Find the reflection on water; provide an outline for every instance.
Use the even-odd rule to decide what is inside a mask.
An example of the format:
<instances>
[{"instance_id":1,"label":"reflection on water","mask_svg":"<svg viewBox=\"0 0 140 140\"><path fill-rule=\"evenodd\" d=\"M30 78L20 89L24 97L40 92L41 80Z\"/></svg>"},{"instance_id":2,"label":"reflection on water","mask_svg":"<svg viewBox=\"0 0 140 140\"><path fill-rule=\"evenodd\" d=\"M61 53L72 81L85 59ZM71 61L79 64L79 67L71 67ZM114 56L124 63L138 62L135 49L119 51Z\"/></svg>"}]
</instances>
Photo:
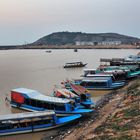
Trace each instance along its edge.
<instances>
[{"instance_id":1,"label":"reflection on water","mask_svg":"<svg viewBox=\"0 0 140 140\"><path fill-rule=\"evenodd\" d=\"M83 68L65 69L63 67L64 64L68 62L82 61L83 63L87 63L89 64L85 67L91 68L95 68L99 65L99 61L101 57L106 58L119 57L123 57L132 54L137 54L138 50L102 50L94 49L96 50L80 50L76 53L73 52L73 50L52 50L52 53L46 53L45 50L4 50L0 51L0 96L1 94L0 103L0 114L5 114L12 113L21 112L21 110L11 109L10 105L9 104L5 102L5 98L10 92L10 90L15 88L22 87L34 89L39 91L47 95L51 94L53 89L54 89L54 85L59 85L63 80L67 79L71 79L82 78L80 77L83 73ZM0 138L0 139L7 140L13 140L18 139L22 140L22 136L24 136L24 140L26 139L27 140L32 139L36 140L40 139L45 132L40 132L42 133L28 134L20 135ZM93 91L92 95L94 100L95 101L99 99L102 95L106 94L107 91ZM54 130L52 131L47 131L48 136L51 133L56 130Z\"/></svg>"}]
</instances>

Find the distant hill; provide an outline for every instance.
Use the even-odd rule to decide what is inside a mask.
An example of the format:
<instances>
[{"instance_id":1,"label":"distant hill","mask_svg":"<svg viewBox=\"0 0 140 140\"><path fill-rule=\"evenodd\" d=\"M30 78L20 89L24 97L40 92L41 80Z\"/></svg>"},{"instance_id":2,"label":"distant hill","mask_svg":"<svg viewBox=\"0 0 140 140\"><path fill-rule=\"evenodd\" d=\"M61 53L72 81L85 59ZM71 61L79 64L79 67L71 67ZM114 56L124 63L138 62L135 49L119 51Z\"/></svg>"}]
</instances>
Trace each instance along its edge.
<instances>
[{"instance_id":1,"label":"distant hill","mask_svg":"<svg viewBox=\"0 0 140 140\"><path fill-rule=\"evenodd\" d=\"M113 43L117 45L122 44L132 44L140 41L140 39L135 37L128 36L115 33L99 33L93 34L95 33L90 33L72 32L57 32L43 37L31 44L32 45L110 45L108 44L113 45Z\"/></svg>"}]
</instances>

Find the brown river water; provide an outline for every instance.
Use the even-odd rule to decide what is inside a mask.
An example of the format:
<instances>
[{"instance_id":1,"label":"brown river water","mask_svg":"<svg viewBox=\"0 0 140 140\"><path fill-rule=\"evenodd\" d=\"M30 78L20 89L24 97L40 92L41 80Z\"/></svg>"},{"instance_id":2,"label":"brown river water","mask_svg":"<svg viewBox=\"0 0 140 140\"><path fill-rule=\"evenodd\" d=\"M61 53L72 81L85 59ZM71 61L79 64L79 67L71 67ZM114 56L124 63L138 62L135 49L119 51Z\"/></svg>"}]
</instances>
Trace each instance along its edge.
<instances>
[{"instance_id":1,"label":"brown river water","mask_svg":"<svg viewBox=\"0 0 140 140\"><path fill-rule=\"evenodd\" d=\"M74 52L72 49L66 50L54 50L50 53L48 53L44 50L1 50L0 53L0 109L0 114L8 114L18 112L24 112L22 111L11 108L9 104L5 102L5 97L10 94L10 90L15 88L22 87L33 89L37 90L44 94L49 95L51 94L55 86L60 84L63 80L70 79L80 78L83 73L83 68L64 69L63 66L65 63L70 62L81 61L88 64L85 68L96 68L100 64L99 60L101 58L124 57L131 54L138 54L139 50L110 49L96 49L78 50L78 52ZM18 135L10 136L0 137L0 140L39 140L45 135L49 136L59 130L59 127L58 129L47 131L36 133ZM99 99L103 95L108 91L93 91L92 96L95 101Z\"/></svg>"}]
</instances>

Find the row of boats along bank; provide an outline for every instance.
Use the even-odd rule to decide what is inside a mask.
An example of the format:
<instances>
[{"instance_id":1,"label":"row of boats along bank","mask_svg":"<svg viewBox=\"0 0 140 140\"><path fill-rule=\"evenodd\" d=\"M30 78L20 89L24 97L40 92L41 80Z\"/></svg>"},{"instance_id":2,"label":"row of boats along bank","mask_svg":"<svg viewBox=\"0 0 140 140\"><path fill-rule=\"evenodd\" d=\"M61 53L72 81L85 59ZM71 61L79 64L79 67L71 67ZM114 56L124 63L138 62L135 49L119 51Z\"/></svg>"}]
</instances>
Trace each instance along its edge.
<instances>
[{"instance_id":1,"label":"row of boats along bank","mask_svg":"<svg viewBox=\"0 0 140 140\"><path fill-rule=\"evenodd\" d=\"M102 90L117 89L123 87L129 81L133 78L139 77L140 73L140 61L131 57L131 60L117 58L113 59L104 59L105 64L103 64L103 59L101 59L102 64L96 69L85 69L81 79L68 80L61 83L63 88L53 90L52 96L48 96L44 95L38 91L30 89L23 88L19 88L11 90L10 96L11 96L10 102L11 106L20 109L26 110L31 112L4 115L0 115L0 136L24 133L40 131L55 128L66 124L76 120L83 116L89 115L95 111L93 107L95 103L91 99L90 89L93 90Z\"/></svg>"}]
</instances>

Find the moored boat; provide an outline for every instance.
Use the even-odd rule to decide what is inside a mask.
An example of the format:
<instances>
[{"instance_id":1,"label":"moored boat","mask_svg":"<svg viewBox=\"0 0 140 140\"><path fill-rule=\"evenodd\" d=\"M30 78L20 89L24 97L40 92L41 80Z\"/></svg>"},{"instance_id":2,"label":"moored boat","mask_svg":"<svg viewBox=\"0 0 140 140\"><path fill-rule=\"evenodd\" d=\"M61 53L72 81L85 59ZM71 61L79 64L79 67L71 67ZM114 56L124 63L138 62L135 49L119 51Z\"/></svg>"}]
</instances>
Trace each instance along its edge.
<instances>
[{"instance_id":1,"label":"moored boat","mask_svg":"<svg viewBox=\"0 0 140 140\"><path fill-rule=\"evenodd\" d=\"M49 50L44 51L47 53L51 53L53 51Z\"/></svg>"},{"instance_id":2,"label":"moored boat","mask_svg":"<svg viewBox=\"0 0 140 140\"><path fill-rule=\"evenodd\" d=\"M24 88L18 88L11 91L11 106L14 107L21 109L24 109L30 111L39 111L50 110L54 110L57 115L62 116L66 116L72 114L87 114L94 111L91 109L81 109L80 106L76 105L74 101L69 99L64 99L56 97L52 97L44 95L35 90L28 89Z\"/></svg>"},{"instance_id":3,"label":"moored boat","mask_svg":"<svg viewBox=\"0 0 140 140\"><path fill-rule=\"evenodd\" d=\"M87 63L83 64L82 62L73 62L71 63L67 63L62 67L66 68L70 68L79 67L83 67L87 65Z\"/></svg>"},{"instance_id":4,"label":"moored boat","mask_svg":"<svg viewBox=\"0 0 140 140\"><path fill-rule=\"evenodd\" d=\"M90 106L94 105L94 102L92 101L90 92L85 88L83 86L72 84L74 83L69 82L69 87L66 87L70 89L68 90L70 90L80 97L81 104L87 107L92 107Z\"/></svg>"},{"instance_id":5,"label":"moored boat","mask_svg":"<svg viewBox=\"0 0 140 140\"><path fill-rule=\"evenodd\" d=\"M128 79L136 77L140 75L140 69L138 65L129 65L127 66L109 66L100 68L100 70L105 72L116 71L122 71L124 74L120 76L123 77L126 79Z\"/></svg>"},{"instance_id":6,"label":"moored boat","mask_svg":"<svg viewBox=\"0 0 140 140\"><path fill-rule=\"evenodd\" d=\"M113 77L112 79L115 81L122 81L136 77L140 75L140 69L138 65L133 65L128 66L101 66L97 69L84 69L84 75L82 76L87 77L91 76L90 77L95 74L108 74L106 75L110 74L114 76Z\"/></svg>"},{"instance_id":7,"label":"moored boat","mask_svg":"<svg viewBox=\"0 0 140 140\"><path fill-rule=\"evenodd\" d=\"M126 57L125 60L126 61L136 62L140 62L140 55L130 55Z\"/></svg>"},{"instance_id":8,"label":"moored boat","mask_svg":"<svg viewBox=\"0 0 140 140\"><path fill-rule=\"evenodd\" d=\"M95 77L97 78L92 77L90 78L84 78L80 83L80 85L88 89L92 89L93 91L93 89L98 90L111 90L120 88L124 86L125 84L125 82L113 82L111 77Z\"/></svg>"},{"instance_id":9,"label":"moored boat","mask_svg":"<svg viewBox=\"0 0 140 140\"><path fill-rule=\"evenodd\" d=\"M76 85L80 85L86 88L86 89L93 90L106 90L117 89L123 87L125 84L125 82L121 82L117 81L119 82L114 82L111 77L112 76L107 75L109 76L105 75L93 75L90 77L86 77L82 79L74 80L72 83ZM67 82L66 85L67 87Z\"/></svg>"},{"instance_id":10,"label":"moored boat","mask_svg":"<svg viewBox=\"0 0 140 140\"><path fill-rule=\"evenodd\" d=\"M111 77L113 81L125 81L126 79L126 74L127 76L126 71L118 69L110 69L112 70L109 69L105 70L107 69L103 69L97 68L99 69L84 69L84 73L83 77L92 77L93 75L93 78L95 74L99 74L103 76L102 77L108 76L106 77L110 76Z\"/></svg>"},{"instance_id":11,"label":"moored boat","mask_svg":"<svg viewBox=\"0 0 140 140\"><path fill-rule=\"evenodd\" d=\"M74 52L78 52L78 49L74 49Z\"/></svg>"},{"instance_id":12,"label":"moored boat","mask_svg":"<svg viewBox=\"0 0 140 140\"><path fill-rule=\"evenodd\" d=\"M74 115L65 117L62 117L58 118L55 113L54 111L37 111L33 112L19 113L14 114L0 115L0 136L2 136L16 134L26 133L35 132L46 130L54 128L59 127L66 124L76 120L77 119L81 117L81 115L79 114Z\"/></svg>"},{"instance_id":13,"label":"moored boat","mask_svg":"<svg viewBox=\"0 0 140 140\"><path fill-rule=\"evenodd\" d=\"M54 95L54 96L58 97L63 98L73 99L76 104L79 104L77 105L82 107L80 108L84 108L87 107L85 108L89 107L87 108L91 107L92 104L93 106L93 101L92 103L90 94L87 93L87 94L83 92L78 94L79 93L75 92L74 87L76 87L79 85L72 85L72 87L70 83L70 87L69 90L64 88L55 90Z\"/></svg>"}]
</instances>

